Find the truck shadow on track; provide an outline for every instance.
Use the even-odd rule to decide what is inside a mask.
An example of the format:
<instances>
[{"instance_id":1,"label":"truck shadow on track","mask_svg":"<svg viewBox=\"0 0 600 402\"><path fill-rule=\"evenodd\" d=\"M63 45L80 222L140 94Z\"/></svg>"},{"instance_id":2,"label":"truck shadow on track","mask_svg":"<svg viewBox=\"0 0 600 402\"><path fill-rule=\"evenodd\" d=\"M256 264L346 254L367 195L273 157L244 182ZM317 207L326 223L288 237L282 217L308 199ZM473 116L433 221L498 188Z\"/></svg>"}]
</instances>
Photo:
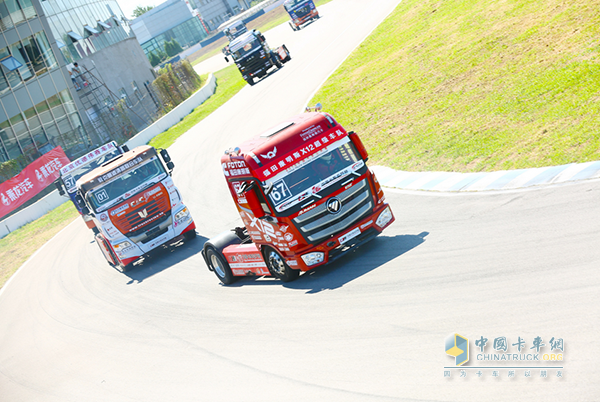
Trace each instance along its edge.
<instances>
[{"instance_id":1,"label":"truck shadow on track","mask_svg":"<svg viewBox=\"0 0 600 402\"><path fill-rule=\"evenodd\" d=\"M181 240L173 242L168 245L157 248L142 258L129 270L123 273L131 279L127 284L139 283L152 276L165 270L170 267L195 255L201 252L204 244L208 239L202 236L197 235L196 238L189 241Z\"/></svg>"},{"instance_id":2,"label":"truck shadow on track","mask_svg":"<svg viewBox=\"0 0 600 402\"><path fill-rule=\"evenodd\" d=\"M400 235L389 237L381 235L331 264L315 269L304 274L296 281L284 284L285 287L293 289L307 289L309 294L318 293L324 290L333 290L342 287L346 284L368 273L418 246L424 242L428 232L423 232L417 235Z\"/></svg>"}]
</instances>

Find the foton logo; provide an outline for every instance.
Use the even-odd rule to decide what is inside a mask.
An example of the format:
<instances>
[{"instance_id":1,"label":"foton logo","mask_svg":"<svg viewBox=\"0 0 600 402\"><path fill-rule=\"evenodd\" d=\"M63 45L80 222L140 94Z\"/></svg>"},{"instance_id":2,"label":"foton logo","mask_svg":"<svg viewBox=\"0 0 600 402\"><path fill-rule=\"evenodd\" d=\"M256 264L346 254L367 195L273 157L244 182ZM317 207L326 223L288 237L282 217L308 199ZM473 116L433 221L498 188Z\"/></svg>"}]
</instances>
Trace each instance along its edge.
<instances>
[{"instance_id":1,"label":"foton logo","mask_svg":"<svg viewBox=\"0 0 600 402\"><path fill-rule=\"evenodd\" d=\"M144 219L147 218L148 214L147 210L145 209L143 210L138 212L138 214L140 217Z\"/></svg>"},{"instance_id":2,"label":"foton logo","mask_svg":"<svg viewBox=\"0 0 600 402\"><path fill-rule=\"evenodd\" d=\"M332 214L336 214L340 211L342 204L340 200L334 197L328 200L327 205L327 210Z\"/></svg>"},{"instance_id":3,"label":"foton logo","mask_svg":"<svg viewBox=\"0 0 600 402\"><path fill-rule=\"evenodd\" d=\"M274 151L270 151L265 155L261 154L262 157L267 159L271 159L275 157L277 152L277 150L275 146L273 150Z\"/></svg>"}]
</instances>

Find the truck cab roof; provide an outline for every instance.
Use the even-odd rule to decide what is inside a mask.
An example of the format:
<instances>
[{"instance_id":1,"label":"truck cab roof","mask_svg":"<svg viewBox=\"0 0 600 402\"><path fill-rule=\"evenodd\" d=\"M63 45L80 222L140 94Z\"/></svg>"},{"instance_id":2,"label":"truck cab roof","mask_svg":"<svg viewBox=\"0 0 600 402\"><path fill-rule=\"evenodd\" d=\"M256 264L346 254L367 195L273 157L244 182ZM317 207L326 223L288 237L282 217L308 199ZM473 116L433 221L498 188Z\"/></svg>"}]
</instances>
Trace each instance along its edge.
<instances>
[{"instance_id":1,"label":"truck cab roof","mask_svg":"<svg viewBox=\"0 0 600 402\"><path fill-rule=\"evenodd\" d=\"M253 31L248 31L231 41L229 45L229 51L234 52L238 50L246 44L251 41L255 39L256 39L256 35L255 30L251 30Z\"/></svg>"},{"instance_id":2,"label":"truck cab roof","mask_svg":"<svg viewBox=\"0 0 600 402\"><path fill-rule=\"evenodd\" d=\"M117 156L99 167L81 177L77 182L77 187L83 191L84 193L102 184L108 177L110 173L118 174L115 170L125 164L131 163L132 166L137 164L156 155L156 150L152 147L147 145L143 145Z\"/></svg>"},{"instance_id":3,"label":"truck cab roof","mask_svg":"<svg viewBox=\"0 0 600 402\"><path fill-rule=\"evenodd\" d=\"M240 152L237 156L232 152L223 156L221 160L222 163L243 159L248 167L254 171L257 178L266 179L268 175L263 174L268 168L276 164L282 168L281 161L295 153L302 155L307 155L317 151L320 146L337 140L338 136L346 136L346 131L328 113L318 112L312 112L295 116L267 130L258 136L243 143L239 146ZM332 131L337 133L334 138L328 136ZM302 148L310 148L307 152L302 152ZM293 164L300 157L293 157ZM323 137L327 137L324 142Z\"/></svg>"}]
</instances>

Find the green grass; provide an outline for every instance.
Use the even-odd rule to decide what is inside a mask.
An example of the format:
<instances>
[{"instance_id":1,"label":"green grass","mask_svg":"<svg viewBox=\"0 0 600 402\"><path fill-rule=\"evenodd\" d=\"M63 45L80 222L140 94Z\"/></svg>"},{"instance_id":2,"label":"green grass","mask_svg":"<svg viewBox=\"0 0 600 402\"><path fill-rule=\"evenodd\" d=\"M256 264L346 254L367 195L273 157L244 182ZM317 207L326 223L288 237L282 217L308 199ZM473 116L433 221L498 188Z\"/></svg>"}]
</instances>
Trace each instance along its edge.
<instances>
[{"instance_id":1,"label":"green grass","mask_svg":"<svg viewBox=\"0 0 600 402\"><path fill-rule=\"evenodd\" d=\"M26 260L56 234L76 218L79 214L71 202L67 202L38 219L12 232L0 240L0 289L6 282ZM82 219L80 225L85 225Z\"/></svg>"},{"instance_id":2,"label":"green grass","mask_svg":"<svg viewBox=\"0 0 600 402\"><path fill-rule=\"evenodd\" d=\"M561 1L493 0L486 2L471 0L404 0L394 11L330 78L309 104L319 102L344 125L360 134L371 155L371 162L409 171L443 170L468 172L523 168L600 160L600 15L597 2L586 0Z\"/></svg>"},{"instance_id":3,"label":"green grass","mask_svg":"<svg viewBox=\"0 0 600 402\"><path fill-rule=\"evenodd\" d=\"M217 81L217 87L214 94L187 116L179 123L153 138L148 144L156 148L167 148L175 142L175 140L214 111L225 103L238 92L247 84L242 77L234 64L228 67L215 73Z\"/></svg>"}]
</instances>

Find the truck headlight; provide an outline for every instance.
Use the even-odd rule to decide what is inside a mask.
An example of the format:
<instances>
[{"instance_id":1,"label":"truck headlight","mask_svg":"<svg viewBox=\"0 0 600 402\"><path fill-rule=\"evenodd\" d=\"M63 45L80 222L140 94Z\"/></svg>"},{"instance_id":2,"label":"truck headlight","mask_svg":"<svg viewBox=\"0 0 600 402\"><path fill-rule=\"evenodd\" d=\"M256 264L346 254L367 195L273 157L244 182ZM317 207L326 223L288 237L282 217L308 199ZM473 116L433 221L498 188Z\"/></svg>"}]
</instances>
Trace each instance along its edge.
<instances>
[{"instance_id":1,"label":"truck headlight","mask_svg":"<svg viewBox=\"0 0 600 402\"><path fill-rule=\"evenodd\" d=\"M392 213L390 208L389 206L385 208L383 212L381 212L376 221L376 225L382 228L388 223L389 223L392 218Z\"/></svg>"},{"instance_id":2,"label":"truck headlight","mask_svg":"<svg viewBox=\"0 0 600 402\"><path fill-rule=\"evenodd\" d=\"M185 208L176 214L175 215L175 221L178 221L184 218L189 215L189 211L188 211L187 207Z\"/></svg>"},{"instance_id":3,"label":"truck headlight","mask_svg":"<svg viewBox=\"0 0 600 402\"><path fill-rule=\"evenodd\" d=\"M129 241L125 241L120 243L119 243L113 246L113 247L116 251L120 251L131 246L131 244Z\"/></svg>"},{"instance_id":4,"label":"truck headlight","mask_svg":"<svg viewBox=\"0 0 600 402\"><path fill-rule=\"evenodd\" d=\"M301 256L304 262L307 266L310 266L323 262L324 258L324 253L322 252L313 252Z\"/></svg>"}]
</instances>

